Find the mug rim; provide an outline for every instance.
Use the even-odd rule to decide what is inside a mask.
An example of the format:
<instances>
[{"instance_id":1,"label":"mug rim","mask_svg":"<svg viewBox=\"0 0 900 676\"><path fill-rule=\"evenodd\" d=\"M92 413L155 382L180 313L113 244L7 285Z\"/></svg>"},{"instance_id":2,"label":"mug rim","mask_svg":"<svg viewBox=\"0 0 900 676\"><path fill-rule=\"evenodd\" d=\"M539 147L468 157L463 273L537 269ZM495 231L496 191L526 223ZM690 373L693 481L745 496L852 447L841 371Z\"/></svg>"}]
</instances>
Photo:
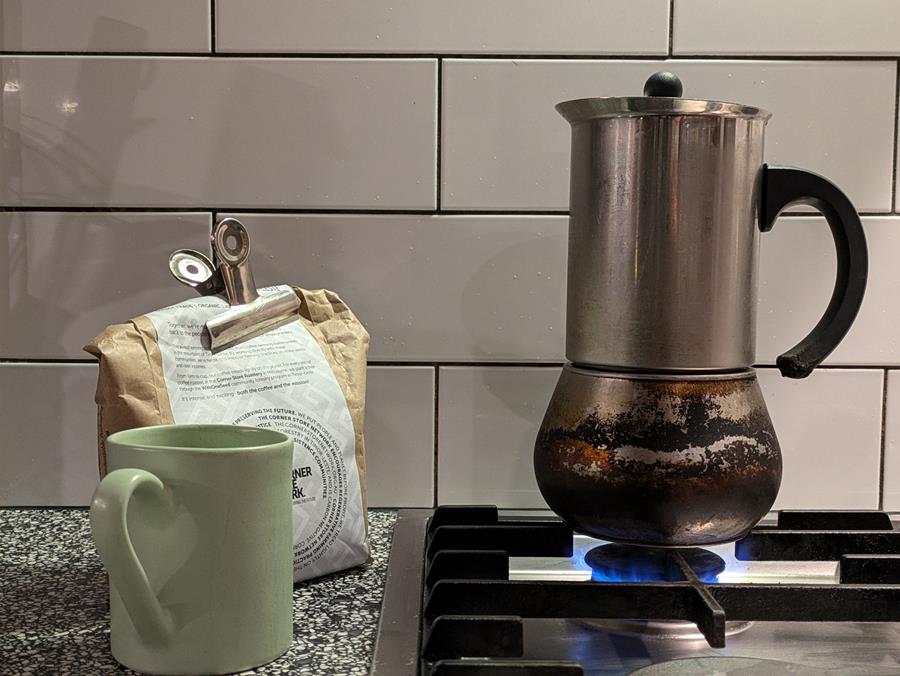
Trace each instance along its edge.
<instances>
[{"instance_id":1,"label":"mug rim","mask_svg":"<svg viewBox=\"0 0 900 676\"><path fill-rule=\"evenodd\" d=\"M204 453L227 453L268 450L280 446L287 442L293 444L293 440L289 435L274 429L251 426L207 423L179 424L175 423L137 427L118 431L105 438L107 446L111 443L139 450L158 451L170 451ZM152 430L161 433L176 429L181 433L224 432L237 432L246 436L261 437L257 443L248 439L249 443L239 445L215 447L211 446L192 446L180 444L169 444L149 443L132 438Z\"/></svg>"}]
</instances>

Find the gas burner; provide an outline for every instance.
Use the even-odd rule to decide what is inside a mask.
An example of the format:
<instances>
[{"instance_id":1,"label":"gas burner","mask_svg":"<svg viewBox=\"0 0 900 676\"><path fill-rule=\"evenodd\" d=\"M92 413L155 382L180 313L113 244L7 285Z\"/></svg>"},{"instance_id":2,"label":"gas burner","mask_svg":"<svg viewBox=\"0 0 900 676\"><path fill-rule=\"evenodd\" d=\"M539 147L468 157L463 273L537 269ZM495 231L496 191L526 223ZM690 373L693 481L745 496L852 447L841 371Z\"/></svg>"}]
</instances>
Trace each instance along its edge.
<instances>
[{"instance_id":1,"label":"gas burner","mask_svg":"<svg viewBox=\"0 0 900 676\"><path fill-rule=\"evenodd\" d=\"M597 546L585 554L585 561L593 571L592 577L595 581L608 582L678 582L685 581L685 567L692 571L701 582L714 582L725 567L725 561L713 552L700 548L666 549L614 543Z\"/></svg>"},{"instance_id":2,"label":"gas burner","mask_svg":"<svg viewBox=\"0 0 900 676\"><path fill-rule=\"evenodd\" d=\"M713 583L726 566L724 559L712 552L701 548L668 549L613 543L598 546L588 551L584 559L593 571L592 580L600 582L633 582L642 583L687 581L686 572L690 571L700 582ZM580 620L582 625L601 630L671 639L703 639L704 635L693 622L673 620L655 620L602 619L598 620ZM752 622L726 622L724 633L726 637L740 633L752 626Z\"/></svg>"},{"instance_id":3,"label":"gas burner","mask_svg":"<svg viewBox=\"0 0 900 676\"><path fill-rule=\"evenodd\" d=\"M717 580L723 564L708 550L634 548L576 537L569 526L555 517L501 515L495 506L454 506L426 510L403 510L395 523L372 676L469 676L505 673L553 674L561 676L631 673L631 669L678 658L693 658L666 667L692 666L696 659L728 645L728 655L795 661L818 673L872 672L896 661L900 635L900 532L888 514L880 512L780 512L777 523L759 526L733 545L714 549L728 564ZM656 581L647 581L646 569L637 581L610 582L587 579L586 559L622 578L631 574L636 562L656 561ZM746 667L733 661L697 664L700 674ZM761 663L753 673L780 673L772 663ZM609 564L616 559L627 561L625 568Z\"/></svg>"}]
</instances>

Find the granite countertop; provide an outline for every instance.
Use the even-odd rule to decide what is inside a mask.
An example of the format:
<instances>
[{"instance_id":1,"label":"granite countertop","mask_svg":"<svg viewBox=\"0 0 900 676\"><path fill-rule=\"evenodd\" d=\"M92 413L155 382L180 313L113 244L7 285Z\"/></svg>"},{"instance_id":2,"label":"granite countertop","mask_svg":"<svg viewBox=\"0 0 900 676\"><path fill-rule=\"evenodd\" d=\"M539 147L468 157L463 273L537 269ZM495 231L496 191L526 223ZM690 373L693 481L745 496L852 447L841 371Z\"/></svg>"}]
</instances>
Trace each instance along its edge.
<instances>
[{"instance_id":1,"label":"granite countertop","mask_svg":"<svg viewBox=\"0 0 900 676\"><path fill-rule=\"evenodd\" d=\"M120 666L111 655L109 645L108 581L91 539L87 509L0 509L0 674L66 674L135 673ZM290 650L276 661L245 674L367 674L371 660L380 610L391 537L397 513L385 511L369 511L372 560L364 566L295 585L293 594L294 616L294 638Z\"/></svg>"}]
</instances>

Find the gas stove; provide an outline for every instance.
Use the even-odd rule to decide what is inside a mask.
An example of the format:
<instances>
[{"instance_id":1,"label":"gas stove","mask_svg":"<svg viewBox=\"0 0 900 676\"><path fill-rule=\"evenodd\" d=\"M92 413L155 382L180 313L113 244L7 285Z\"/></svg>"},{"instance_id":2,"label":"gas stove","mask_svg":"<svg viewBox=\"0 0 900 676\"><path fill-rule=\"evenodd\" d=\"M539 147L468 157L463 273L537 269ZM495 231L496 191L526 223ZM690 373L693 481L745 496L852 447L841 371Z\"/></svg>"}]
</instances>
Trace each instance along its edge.
<instances>
[{"instance_id":1,"label":"gas stove","mask_svg":"<svg viewBox=\"0 0 900 676\"><path fill-rule=\"evenodd\" d=\"M371 676L564 676L628 674L900 674L900 531L889 515L881 512L781 512L735 543L704 548L660 550L608 543L577 534L552 514L502 512L492 506L450 506L429 510L401 510L395 527Z\"/></svg>"}]
</instances>

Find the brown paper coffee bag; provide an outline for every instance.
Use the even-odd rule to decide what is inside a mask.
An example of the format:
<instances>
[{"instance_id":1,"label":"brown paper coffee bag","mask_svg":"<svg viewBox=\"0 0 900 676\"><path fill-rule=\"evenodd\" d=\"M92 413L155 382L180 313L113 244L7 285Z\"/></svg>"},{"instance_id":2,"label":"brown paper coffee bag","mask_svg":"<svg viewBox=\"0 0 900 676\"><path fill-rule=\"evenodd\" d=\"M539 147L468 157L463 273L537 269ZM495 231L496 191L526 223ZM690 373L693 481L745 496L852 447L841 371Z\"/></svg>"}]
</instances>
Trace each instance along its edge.
<instances>
[{"instance_id":1,"label":"brown paper coffee bag","mask_svg":"<svg viewBox=\"0 0 900 676\"><path fill-rule=\"evenodd\" d=\"M141 426L176 423L225 423L270 427L286 432L295 438L293 477L295 581L358 565L367 559L364 437L363 433L368 333L343 301L332 291L293 288L301 303L299 320L214 355L200 341L205 321L228 308L228 303L215 295L197 298L108 327L84 348L99 359L99 377L95 400L98 406L98 458L101 477L107 472L105 440L110 433Z\"/></svg>"}]
</instances>

